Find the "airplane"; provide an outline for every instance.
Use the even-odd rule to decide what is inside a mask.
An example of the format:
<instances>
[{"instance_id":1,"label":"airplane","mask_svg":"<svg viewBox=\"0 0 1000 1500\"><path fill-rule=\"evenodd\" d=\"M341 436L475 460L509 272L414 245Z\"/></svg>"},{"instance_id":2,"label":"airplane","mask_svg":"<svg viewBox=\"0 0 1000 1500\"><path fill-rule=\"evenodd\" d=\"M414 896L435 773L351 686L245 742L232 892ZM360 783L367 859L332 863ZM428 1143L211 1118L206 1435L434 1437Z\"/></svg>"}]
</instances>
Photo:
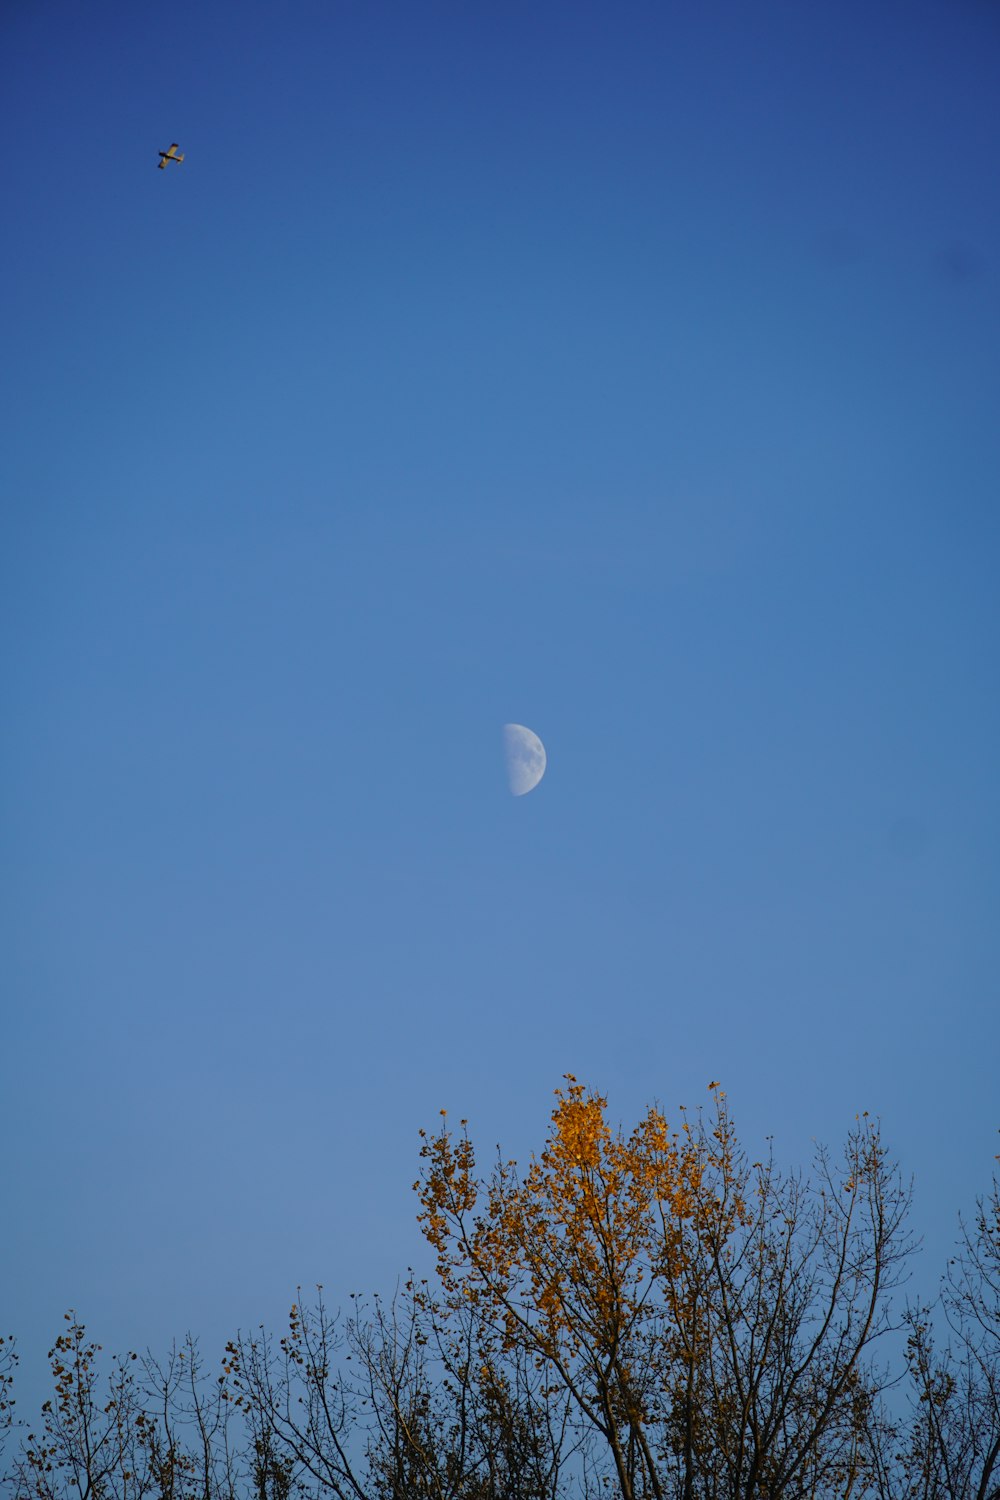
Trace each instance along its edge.
<instances>
[{"instance_id":1,"label":"airplane","mask_svg":"<svg viewBox=\"0 0 1000 1500\"><path fill-rule=\"evenodd\" d=\"M184 158L184 154L178 154L178 143L172 143L168 151L160 151L159 155L161 159L157 164L159 169L164 169L169 161L183 162Z\"/></svg>"}]
</instances>

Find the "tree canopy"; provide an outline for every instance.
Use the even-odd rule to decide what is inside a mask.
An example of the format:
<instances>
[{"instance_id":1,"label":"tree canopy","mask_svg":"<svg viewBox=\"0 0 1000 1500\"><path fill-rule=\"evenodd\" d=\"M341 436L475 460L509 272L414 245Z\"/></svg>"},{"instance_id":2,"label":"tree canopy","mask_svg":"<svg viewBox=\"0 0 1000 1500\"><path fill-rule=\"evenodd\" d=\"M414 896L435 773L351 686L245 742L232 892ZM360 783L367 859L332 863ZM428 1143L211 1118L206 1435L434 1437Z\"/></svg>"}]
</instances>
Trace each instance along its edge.
<instances>
[{"instance_id":1,"label":"tree canopy","mask_svg":"<svg viewBox=\"0 0 1000 1500\"><path fill-rule=\"evenodd\" d=\"M332 1309L322 1289L293 1303L285 1331L237 1332L215 1367L191 1336L161 1358L129 1352L108 1364L72 1312L49 1352L53 1391L33 1425L16 1421L12 1395L17 1355L12 1338L0 1338L0 1467L11 1500L477 1500L869 1500L1000 1500L1000 1196L996 1181L966 1226L936 1303L904 1302L899 1290L911 1250L909 1189L885 1148L877 1119L857 1116L837 1154L820 1147L810 1172L782 1170L770 1154L752 1160L737 1137L724 1091L712 1083L709 1108L671 1126L659 1106L651 1106L630 1132L610 1122L607 1098L568 1076L556 1096L546 1141L524 1169L500 1155L484 1174L466 1122L422 1136L418 1220L436 1262L426 1279L410 1273L391 1300L350 1298L347 1311Z\"/></svg>"}]
</instances>

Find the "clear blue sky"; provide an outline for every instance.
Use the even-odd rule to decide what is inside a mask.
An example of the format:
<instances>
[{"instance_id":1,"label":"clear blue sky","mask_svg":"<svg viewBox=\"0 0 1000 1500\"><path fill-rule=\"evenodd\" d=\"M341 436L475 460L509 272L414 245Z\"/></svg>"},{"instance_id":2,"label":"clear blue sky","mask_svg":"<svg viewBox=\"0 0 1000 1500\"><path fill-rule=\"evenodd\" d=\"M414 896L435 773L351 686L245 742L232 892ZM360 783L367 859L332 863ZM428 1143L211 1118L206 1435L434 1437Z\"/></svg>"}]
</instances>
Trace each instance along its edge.
<instances>
[{"instance_id":1,"label":"clear blue sky","mask_svg":"<svg viewBox=\"0 0 1000 1500\"><path fill-rule=\"evenodd\" d=\"M557 3L187 0L167 6L7 0L0 23L3 572L0 931L3 1162L0 1315L36 1360L72 1304L110 1348L200 1331L213 1351L235 1327L278 1318L298 1282L383 1290L423 1251L414 1221L418 1134L444 1106L517 1155L538 1145L563 1072L605 1089L624 1121L658 1097L672 1119L721 1078L747 1142L798 1161L869 1108L916 1181L929 1289L959 1212L988 1186L997 1144L1000 591L1000 9L970 0ZM526 723L546 742L549 771L534 793L513 800L504 783L501 725ZM186 162L158 172L157 152L175 140Z\"/></svg>"}]
</instances>

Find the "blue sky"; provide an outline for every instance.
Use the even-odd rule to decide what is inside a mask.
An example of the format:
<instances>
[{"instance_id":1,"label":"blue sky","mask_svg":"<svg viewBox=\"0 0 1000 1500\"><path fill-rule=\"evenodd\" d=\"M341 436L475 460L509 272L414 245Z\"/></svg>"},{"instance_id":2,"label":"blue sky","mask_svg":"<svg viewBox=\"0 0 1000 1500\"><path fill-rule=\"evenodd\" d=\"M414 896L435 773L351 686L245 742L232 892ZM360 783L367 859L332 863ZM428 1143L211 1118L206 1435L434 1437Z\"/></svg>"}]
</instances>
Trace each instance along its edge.
<instances>
[{"instance_id":1,"label":"blue sky","mask_svg":"<svg viewBox=\"0 0 1000 1500\"><path fill-rule=\"evenodd\" d=\"M0 22L4 192L0 639L4 711L0 917L4 1173L0 1313L35 1362L72 1305L110 1348L199 1331L213 1349L237 1327L278 1318L299 1283L384 1291L423 1251L414 1220L418 1133L444 1106L517 1155L540 1145L553 1091L567 1070L606 1092L626 1122L656 1097L672 1118L721 1078L748 1145L773 1133L779 1158L796 1162L871 1109L916 1184L922 1283L932 1288L958 1212L988 1187L996 1147L998 1022L1000 298L1000 11L987 3L454 3L130 4L11 0ZM542 736L549 770L529 797L507 794L500 728L512 719ZM177 140L186 162L160 173L156 153Z\"/></svg>"}]
</instances>

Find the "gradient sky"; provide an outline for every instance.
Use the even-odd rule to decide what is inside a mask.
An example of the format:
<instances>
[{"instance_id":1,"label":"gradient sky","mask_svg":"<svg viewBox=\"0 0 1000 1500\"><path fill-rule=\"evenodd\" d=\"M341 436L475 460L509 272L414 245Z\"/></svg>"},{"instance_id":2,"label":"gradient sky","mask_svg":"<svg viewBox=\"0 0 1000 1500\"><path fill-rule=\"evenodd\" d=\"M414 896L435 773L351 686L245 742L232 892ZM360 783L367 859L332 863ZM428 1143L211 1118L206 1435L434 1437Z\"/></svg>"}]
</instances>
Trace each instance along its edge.
<instances>
[{"instance_id":1,"label":"gradient sky","mask_svg":"<svg viewBox=\"0 0 1000 1500\"><path fill-rule=\"evenodd\" d=\"M985 0L690 0L631 3L465 0L126 3L6 0L0 22L2 394L0 1065L4 1126L0 1314L35 1369L70 1305L110 1349L198 1331L212 1354L235 1328L278 1319L299 1284L383 1291L424 1252L414 1218L418 1133L444 1107L519 1156L539 1144L563 1072L603 1089L626 1124L652 1099L694 1107L721 1078L746 1143L798 1162L869 1108L916 1184L921 1284L932 1290L958 1214L988 1187L997 1144L1000 566L1000 9ZM507 793L500 730L512 719L546 742L547 776L526 798ZM177 140L187 160L160 173L156 152Z\"/></svg>"}]
</instances>

